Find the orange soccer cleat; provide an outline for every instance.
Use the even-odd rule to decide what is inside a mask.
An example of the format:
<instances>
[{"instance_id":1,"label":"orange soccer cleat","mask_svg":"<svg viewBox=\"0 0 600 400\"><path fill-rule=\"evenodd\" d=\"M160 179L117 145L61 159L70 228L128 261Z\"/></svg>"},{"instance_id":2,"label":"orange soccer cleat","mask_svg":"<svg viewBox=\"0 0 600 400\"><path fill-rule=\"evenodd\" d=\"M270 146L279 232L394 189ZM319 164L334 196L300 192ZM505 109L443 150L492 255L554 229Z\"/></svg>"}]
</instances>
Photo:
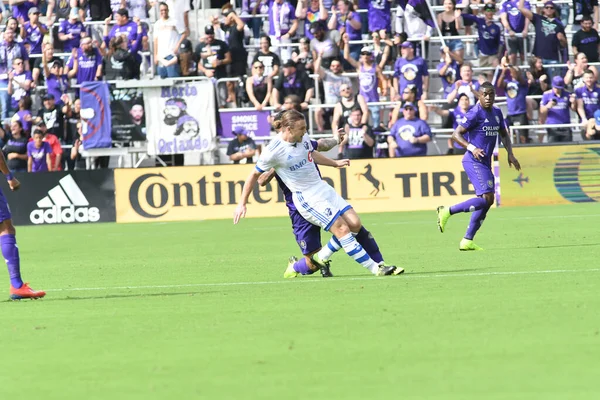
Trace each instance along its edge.
<instances>
[{"instance_id":1,"label":"orange soccer cleat","mask_svg":"<svg viewBox=\"0 0 600 400\"><path fill-rule=\"evenodd\" d=\"M16 289L11 284L10 291L10 300L18 300L30 298L31 299L37 299L42 298L47 294L43 291L35 291L29 287L28 283L24 283L20 288Z\"/></svg>"}]
</instances>

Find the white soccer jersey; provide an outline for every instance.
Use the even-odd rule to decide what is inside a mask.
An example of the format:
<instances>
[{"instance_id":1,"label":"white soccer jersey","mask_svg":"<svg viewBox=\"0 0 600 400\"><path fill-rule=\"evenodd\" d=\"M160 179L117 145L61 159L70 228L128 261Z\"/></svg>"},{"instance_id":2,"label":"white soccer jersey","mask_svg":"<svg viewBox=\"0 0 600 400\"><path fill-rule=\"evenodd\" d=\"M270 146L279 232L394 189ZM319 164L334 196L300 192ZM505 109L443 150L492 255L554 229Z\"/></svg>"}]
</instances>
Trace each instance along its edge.
<instances>
[{"instance_id":1,"label":"white soccer jersey","mask_svg":"<svg viewBox=\"0 0 600 400\"><path fill-rule=\"evenodd\" d=\"M308 191L321 183L321 178L310 153L314 150L308 134L305 134L300 143L290 143L281 139L281 135L276 136L261 154L256 165L256 169L261 172L274 168L277 174L292 192L304 192Z\"/></svg>"}]
</instances>

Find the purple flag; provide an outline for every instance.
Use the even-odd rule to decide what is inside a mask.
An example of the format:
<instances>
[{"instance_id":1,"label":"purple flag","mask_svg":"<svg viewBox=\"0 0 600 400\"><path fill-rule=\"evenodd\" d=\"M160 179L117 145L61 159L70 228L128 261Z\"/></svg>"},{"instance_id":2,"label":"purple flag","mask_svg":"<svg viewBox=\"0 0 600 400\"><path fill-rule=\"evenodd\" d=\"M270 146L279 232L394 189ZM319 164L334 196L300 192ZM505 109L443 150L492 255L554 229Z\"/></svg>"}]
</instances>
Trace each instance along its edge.
<instances>
[{"instance_id":1,"label":"purple flag","mask_svg":"<svg viewBox=\"0 0 600 400\"><path fill-rule=\"evenodd\" d=\"M413 12L415 16L416 16L422 20L428 25L434 29L436 29L435 23L429 6L426 0L407 0L406 12Z\"/></svg>"},{"instance_id":2,"label":"purple flag","mask_svg":"<svg viewBox=\"0 0 600 400\"><path fill-rule=\"evenodd\" d=\"M105 82L84 82L80 90L81 104L81 110L80 114L82 121L82 140L85 149L98 148L110 148L112 144L111 135L111 122L110 99L108 84Z\"/></svg>"},{"instance_id":3,"label":"purple flag","mask_svg":"<svg viewBox=\"0 0 600 400\"><path fill-rule=\"evenodd\" d=\"M269 111L260 111L254 110L252 111L230 112L220 112L220 117L223 131L222 132L222 137L227 138L235 137L233 130L238 126L243 126L246 130L249 136L255 139L259 139L269 137L271 129L268 121Z\"/></svg>"}]
</instances>

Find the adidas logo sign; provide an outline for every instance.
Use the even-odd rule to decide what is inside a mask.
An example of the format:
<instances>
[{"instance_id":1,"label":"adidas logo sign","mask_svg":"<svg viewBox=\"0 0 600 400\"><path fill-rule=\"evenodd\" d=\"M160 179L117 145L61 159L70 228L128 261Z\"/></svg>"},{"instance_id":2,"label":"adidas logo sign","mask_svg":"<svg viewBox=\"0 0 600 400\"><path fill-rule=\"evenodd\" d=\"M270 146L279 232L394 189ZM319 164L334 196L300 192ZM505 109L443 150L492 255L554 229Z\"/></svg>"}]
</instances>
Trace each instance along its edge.
<instances>
[{"instance_id":1,"label":"adidas logo sign","mask_svg":"<svg viewBox=\"0 0 600 400\"><path fill-rule=\"evenodd\" d=\"M89 207L89 203L84 194L74 180L71 175L67 175L58 182L60 184L48 191L48 195L37 202L38 209L33 210L30 214L30 219L33 224L45 224L84 222L98 222L100 218L100 210L96 207Z\"/></svg>"}]
</instances>

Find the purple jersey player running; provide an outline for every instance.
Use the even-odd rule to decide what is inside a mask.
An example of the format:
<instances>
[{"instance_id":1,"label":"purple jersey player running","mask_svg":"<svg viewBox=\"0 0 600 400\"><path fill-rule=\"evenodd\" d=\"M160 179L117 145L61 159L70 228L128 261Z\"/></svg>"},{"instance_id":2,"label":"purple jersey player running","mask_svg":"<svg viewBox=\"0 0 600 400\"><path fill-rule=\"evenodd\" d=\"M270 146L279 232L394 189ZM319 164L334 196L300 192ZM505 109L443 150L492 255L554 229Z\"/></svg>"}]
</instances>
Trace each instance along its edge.
<instances>
[{"instance_id":1,"label":"purple jersey player running","mask_svg":"<svg viewBox=\"0 0 600 400\"><path fill-rule=\"evenodd\" d=\"M462 212L473 212L465 237L461 241L459 247L460 251L483 250L473 242L473 238L483 222L489 209L493 205L494 197L495 180L491 168L491 158L497 142L498 133L508 155L509 166L514 166L517 170L521 169L518 161L513 154L512 147L501 110L493 105L496 95L494 86L490 82L486 82L481 85L477 94L479 101L459 123L452 136L454 141L468 150L465 154L462 161L464 169L474 187L477 196L462 203L449 207L441 206L437 208L439 230L443 233L447 222L451 215Z\"/></svg>"},{"instance_id":2,"label":"purple jersey player running","mask_svg":"<svg viewBox=\"0 0 600 400\"><path fill-rule=\"evenodd\" d=\"M329 257L342 248L340 242L333 235L325 250L321 245L320 227L312 224L302 217L293 203L292 193L275 172L272 168L271 170L260 175L258 182L261 186L266 185L271 179L275 177L284 195L292 224L292 228L298 244L304 256L300 261L295 256L289 257L288 268L284 274L284 278L292 278L300 275L310 275L320 269L322 277L331 277ZM376 242L371 233L362 226L355 238L374 261L381 265L385 265L382 255ZM338 145L343 139L344 133L341 129L339 138L323 139L317 141L311 140L313 149L319 151L327 151ZM322 250L323 248L324 265L321 267L312 261L312 256ZM283 112L275 116L273 123L274 128L278 133L281 128L281 119ZM399 271L403 269L395 267Z\"/></svg>"},{"instance_id":3,"label":"purple jersey player running","mask_svg":"<svg viewBox=\"0 0 600 400\"><path fill-rule=\"evenodd\" d=\"M0 245L3 256L7 264L11 283L10 288L10 300L18 300L26 298L30 298L35 299L44 297L46 293L42 291L35 291L31 289L27 283L23 283L20 273L20 263L19 250L16 242L15 229L12 223L10 209L7 201L0 189ZM0 152L0 170L7 180L9 188L13 191L18 190L20 186L20 182L12 176L7 166L5 158L2 152Z\"/></svg>"}]
</instances>

